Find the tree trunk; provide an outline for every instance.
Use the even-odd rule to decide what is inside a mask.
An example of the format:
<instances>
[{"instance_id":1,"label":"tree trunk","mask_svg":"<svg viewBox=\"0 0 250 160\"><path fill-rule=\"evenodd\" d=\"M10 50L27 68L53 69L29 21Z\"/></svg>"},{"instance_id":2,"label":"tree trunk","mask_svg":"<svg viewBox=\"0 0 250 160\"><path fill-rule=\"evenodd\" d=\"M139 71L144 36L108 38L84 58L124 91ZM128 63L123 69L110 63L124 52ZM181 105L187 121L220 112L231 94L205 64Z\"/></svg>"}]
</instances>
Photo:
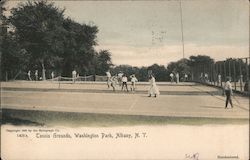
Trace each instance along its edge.
<instances>
[{"instance_id":1,"label":"tree trunk","mask_svg":"<svg viewBox=\"0 0 250 160\"><path fill-rule=\"evenodd\" d=\"M19 70L19 71L15 76L13 79L13 80L17 80L15 79L21 74L21 70ZM6 71L6 73L7 73L7 72Z\"/></svg>"},{"instance_id":2,"label":"tree trunk","mask_svg":"<svg viewBox=\"0 0 250 160\"><path fill-rule=\"evenodd\" d=\"M7 83L8 80L8 72L6 70L5 79Z\"/></svg>"}]
</instances>

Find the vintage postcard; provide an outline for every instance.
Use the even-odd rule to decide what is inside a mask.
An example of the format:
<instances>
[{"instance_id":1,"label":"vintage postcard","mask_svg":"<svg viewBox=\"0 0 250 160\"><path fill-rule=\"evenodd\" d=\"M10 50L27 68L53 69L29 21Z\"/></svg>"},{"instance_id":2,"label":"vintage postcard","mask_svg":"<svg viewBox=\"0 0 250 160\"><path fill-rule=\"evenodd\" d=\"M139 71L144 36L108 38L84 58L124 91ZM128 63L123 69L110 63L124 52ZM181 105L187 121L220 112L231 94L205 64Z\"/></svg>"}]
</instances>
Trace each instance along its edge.
<instances>
[{"instance_id":1,"label":"vintage postcard","mask_svg":"<svg viewBox=\"0 0 250 160\"><path fill-rule=\"evenodd\" d=\"M1 0L1 146L1 159L7 160L149 160L249 160L249 75L250 67L249 44L249 0L139 0L29 0Z\"/></svg>"}]
</instances>

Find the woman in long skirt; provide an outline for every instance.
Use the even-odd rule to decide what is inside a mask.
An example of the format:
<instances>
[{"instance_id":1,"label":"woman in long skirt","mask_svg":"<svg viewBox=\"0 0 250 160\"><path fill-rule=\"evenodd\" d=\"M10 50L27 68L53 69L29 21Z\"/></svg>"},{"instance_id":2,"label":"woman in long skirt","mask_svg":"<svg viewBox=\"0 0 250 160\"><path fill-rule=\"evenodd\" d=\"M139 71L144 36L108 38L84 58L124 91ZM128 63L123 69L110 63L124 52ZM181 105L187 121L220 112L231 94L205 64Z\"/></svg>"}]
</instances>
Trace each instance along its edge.
<instances>
[{"instance_id":1,"label":"woman in long skirt","mask_svg":"<svg viewBox=\"0 0 250 160\"><path fill-rule=\"evenodd\" d=\"M112 87L114 92L115 92L116 86L117 82L118 84L117 76L112 76L110 80L111 82L111 87Z\"/></svg>"},{"instance_id":2,"label":"woman in long skirt","mask_svg":"<svg viewBox=\"0 0 250 160\"><path fill-rule=\"evenodd\" d=\"M147 97L151 97L151 95L155 95L153 96L156 97L160 95L160 93L155 81L155 79L153 75L150 75L149 77L150 87L148 92L149 96Z\"/></svg>"}]
</instances>

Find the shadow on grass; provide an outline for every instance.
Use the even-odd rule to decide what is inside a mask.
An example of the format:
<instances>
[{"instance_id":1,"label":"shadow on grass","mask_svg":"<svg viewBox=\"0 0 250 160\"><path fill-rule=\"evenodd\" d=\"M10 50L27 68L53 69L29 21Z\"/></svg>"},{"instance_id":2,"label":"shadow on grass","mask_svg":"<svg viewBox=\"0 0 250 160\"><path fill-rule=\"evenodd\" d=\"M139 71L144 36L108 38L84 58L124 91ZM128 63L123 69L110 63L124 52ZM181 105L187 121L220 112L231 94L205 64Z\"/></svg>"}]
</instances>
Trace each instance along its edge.
<instances>
[{"instance_id":1,"label":"shadow on grass","mask_svg":"<svg viewBox=\"0 0 250 160\"><path fill-rule=\"evenodd\" d=\"M202 108L206 108L217 109L221 109L225 110L225 108L224 107L210 106L199 106Z\"/></svg>"},{"instance_id":2,"label":"shadow on grass","mask_svg":"<svg viewBox=\"0 0 250 160\"><path fill-rule=\"evenodd\" d=\"M102 127L125 126L148 125L167 125L171 124L180 125L194 125L217 124L249 124L248 119L240 119L218 118L214 118L192 117L175 117L153 116L131 115L118 115L108 114L86 113L63 112L47 111L24 110L4 109L2 111L2 124L22 125L41 126L58 126L81 127Z\"/></svg>"},{"instance_id":3,"label":"shadow on grass","mask_svg":"<svg viewBox=\"0 0 250 160\"><path fill-rule=\"evenodd\" d=\"M20 126L18 125L22 125L37 126L44 126L44 124L36 122L30 121L32 120L27 120L13 117L12 118L9 114L5 114L7 115L2 116L2 120L1 124L10 124Z\"/></svg>"}]
</instances>

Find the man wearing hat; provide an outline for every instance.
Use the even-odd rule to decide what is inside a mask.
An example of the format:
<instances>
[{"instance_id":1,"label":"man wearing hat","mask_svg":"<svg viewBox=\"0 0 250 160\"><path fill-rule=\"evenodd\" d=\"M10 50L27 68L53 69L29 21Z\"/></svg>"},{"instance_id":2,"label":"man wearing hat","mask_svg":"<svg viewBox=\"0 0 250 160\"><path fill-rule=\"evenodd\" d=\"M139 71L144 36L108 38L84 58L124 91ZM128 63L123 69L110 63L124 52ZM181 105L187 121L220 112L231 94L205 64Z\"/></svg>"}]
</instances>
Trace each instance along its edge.
<instances>
[{"instance_id":1,"label":"man wearing hat","mask_svg":"<svg viewBox=\"0 0 250 160\"><path fill-rule=\"evenodd\" d=\"M226 109L228 105L228 101L233 109L233 106L231 96L233 95L231 82L230 81L230 77L227 77L226 80L226 82L224 86L224 92L226 96L226 100L225 109Z\"/></svg>"}]
</instances>

